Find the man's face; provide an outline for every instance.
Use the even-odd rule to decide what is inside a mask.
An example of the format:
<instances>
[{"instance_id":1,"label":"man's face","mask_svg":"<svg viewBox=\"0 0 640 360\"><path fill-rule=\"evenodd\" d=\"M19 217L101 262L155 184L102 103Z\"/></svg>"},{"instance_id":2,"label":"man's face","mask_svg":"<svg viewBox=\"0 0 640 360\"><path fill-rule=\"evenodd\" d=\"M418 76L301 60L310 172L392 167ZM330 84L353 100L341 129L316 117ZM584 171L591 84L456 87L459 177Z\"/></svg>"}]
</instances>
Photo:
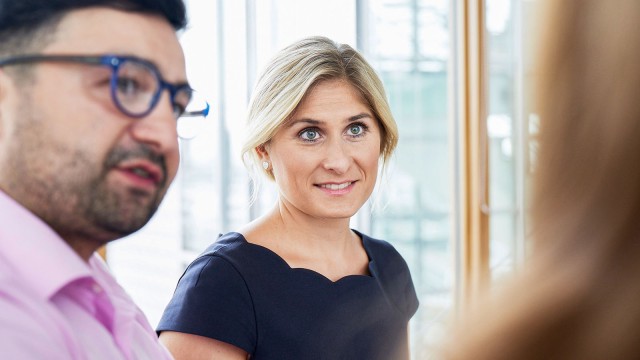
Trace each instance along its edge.
<instances>
[{"instance_id":1,"label":"man's face","mask_svg":"<svg viewBox=\"0 0 640 360\"><path fill-rule=\"evenodd\" d=\"M111 71L109 67L72 63L43 63L33 65L33 80L24 85L0 70L0 188L45 221L68 242L85 247L87 243L98 246L113 239L132 233L144 225L154 213L177 171L179 158L175 118L172 113L168 92L164 91L158 104L150 114L140 119L133 119L121 113L111 100L109 82ZM72 12L62 20L52 41L39 52L46 54L102 55L107 54L132 55L154 62L165 80L172 83L186 82L186 76L183 52L173 29L165 20L158 17L103 8L91 8Z\"/></svg>"}]
</instances>

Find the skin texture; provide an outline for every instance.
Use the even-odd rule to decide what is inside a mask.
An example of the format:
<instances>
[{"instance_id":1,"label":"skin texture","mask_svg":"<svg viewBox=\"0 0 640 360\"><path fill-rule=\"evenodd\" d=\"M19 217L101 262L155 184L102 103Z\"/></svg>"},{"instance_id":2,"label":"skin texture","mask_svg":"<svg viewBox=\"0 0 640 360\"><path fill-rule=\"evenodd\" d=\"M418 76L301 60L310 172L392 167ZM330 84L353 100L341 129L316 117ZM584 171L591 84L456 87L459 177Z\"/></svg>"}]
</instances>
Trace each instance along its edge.
<instances>
[{"instance_id":1,"label":"skin texture","mask_svg":"<svg viewBox=\"0 0 640 360\"><path fill-rule=\"evenodd\" d=\"M377 176L381 137L379 124L368 105L353 86L340 78L320 82L311 88L294 113L267 144L257 149L264 161L268 161L279 191L279 198L275 207L264 216L249 224L240 231L249 242L269 248L281 257L293 268L305 268L316 272L335 282L346 275L368 275L368 257L358 236L352 232L349 226L350 219L362 206L372 193ZM175 332L161 332L160 339L169 349L176 359L247 359L247 353L235 346L201 336ZM329 184L345 188L331 190L321 187Z\"/></svg>"},{"instance_id":2,"label":"skin texture","mask_svg":"<svg viewBox=\"0 0 640 360\"><path fill-rule=\"evenodd\" d=\"M178 170L179 158L175 119L172 114L168 93L164 92L158 105L148 116L137 120L120 113L111 101L107 79L110 73L109 69L79 64L42 63L34 65L32 82L20 83L0 68L0 183L0 188L48 224L86 261L98 247L112 240L130 234L144 225L154 213ZM173 28L160 17L118 11L105 8L89 8L72 12L63 18L52 41L39 52L49 54L78 54L87 55L116 54L137 56L155 62L165 80L174 83L187 82L183 53ZM152 181L131 171L137 167L157 175Z\"/></svg>"},{"instance_id":3,"label":"skin texture","mask_svg":"<svg viewBox=\"0 0 640 360\"><path fill-rule=\"evenodd\" d=\"M361 98L358 92L346 82L341 80L332 80L319 83L310 91L290 118L263 149L263 160L270 162L280 196L280 205L298 216L306 216L321 219L348 219L356 213L370 195L375 185L377 174L380 144L380 130L378 124L369 107ZM332 190L321 186L351 184L344 189Z\"/></svg>"},{"instance_id":4,"label":"skin texture","mask_svg":"<svg viewBox=\"0 0 640 360\"><path fill-rule=\"evenodd\" d=\"M278 201L275 207L263 217L251 223L241 231L248 241L268 248L280 256L293 268L302 268L313 270L334 282L347 275L368 275L368 258L359 237L352 232L349 225L351 218L362 206L372 193L376 180L380 155L380 128L369 107L354 87L340 78L321 82L311 88L290 118L285 122L271 140L258 150L264 161L270 162L279 194ZM326 189L327 186L338 186L338 189Z\"/></svg>"}]
</instances>

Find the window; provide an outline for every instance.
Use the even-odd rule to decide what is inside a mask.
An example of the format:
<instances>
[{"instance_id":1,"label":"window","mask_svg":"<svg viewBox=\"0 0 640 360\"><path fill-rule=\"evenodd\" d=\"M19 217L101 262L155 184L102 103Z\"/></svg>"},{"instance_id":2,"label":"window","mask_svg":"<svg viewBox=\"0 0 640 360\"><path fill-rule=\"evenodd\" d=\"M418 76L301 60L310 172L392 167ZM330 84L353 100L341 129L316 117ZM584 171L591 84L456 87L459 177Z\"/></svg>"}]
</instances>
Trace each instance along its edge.
<instances>
[{"instance_id":1,"label":"window","mask_svg":"<svg viewBox=\"0 0 640 360\"><path fill-rule=\"evenodd\" d=\"M421 305L411 324L413 356L418 359L425 358L429 344L424 341L438 337L453 301L453 286L454 280L451 231L452 175L448 96L449 57L449 4L447 0L381 0L377 1L361 1L359 16L364 24L358 39L364 39L361 49L382 77L392 110L399 128L400 139L388 177L381 190L379 208L374 210L370 219L370 234L391 242L403 255L410 267Z\"/></svg>"}]
</instances>

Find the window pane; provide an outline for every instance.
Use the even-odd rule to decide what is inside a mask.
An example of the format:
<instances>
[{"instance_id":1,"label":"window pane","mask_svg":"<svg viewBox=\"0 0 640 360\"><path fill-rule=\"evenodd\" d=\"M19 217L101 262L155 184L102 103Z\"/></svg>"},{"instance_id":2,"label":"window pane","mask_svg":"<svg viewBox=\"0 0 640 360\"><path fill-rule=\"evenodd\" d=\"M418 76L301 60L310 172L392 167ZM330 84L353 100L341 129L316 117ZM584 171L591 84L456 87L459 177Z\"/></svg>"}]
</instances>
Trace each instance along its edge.
<instances>
[{"instance_id":1,"label":"window pane","mask_svg":"<svg viewBox=\"0 0 640 360\"><path fill-rule=\"evenodd\" d=\"M366 44L365 53L381 75L400 133L399 144L380 193L379 209L374 209L371 218L371 231L373 236L389 241L399 250L409 264L420 301L420 307L411 324L413 359L423 359L429 355L429 343L438 338L452 302L453 270L450 233L451 195L452 190L448 116L447 79L447 63L450 51L448 30L449 4L448 0L409 0L405 1L376 0L367 2L368 26L365 30Z\"/></svg>"},{"instance_id":2,"label":"window pane","mask_svg":"<svg viewBox=\"0 0 640 360\"><path fill-rule=\"evenodd\" d=\"M516 129L518 113L516 108L518 72L517 66L519 58L515 48L515 31L513 17L514 5L512 0L487 0L486 5L487 44L489 82L487 130L489 154L487 158L489 177L489 199L484 200L491 211L490 218L490 266L494 276L512 270L515 265L516 249L516 229L518 217L516 179L516 160L515 148L517 144Z\"/></svg>"},{"instance_id":3,"label":"window pane","mask_svg":"<svg viewBox=\"0 0 640 360\"><path fill-rule=\"evenodd\" d=\"M491 211L490 222L491 271L494 278L509 272L522 263L525 252L526 216L527 207L526 194L536 148L533 136L537 133L537 118L532 107L532 95L530 91L534 76L533 71L533 30L530 23L535 15L536 1L530 0L488 0L486 11L488 46L489 97L487 127L489 146L488 166L490 178L489 189L490 195L488 206Z\"/></svg>"}]
</instances>

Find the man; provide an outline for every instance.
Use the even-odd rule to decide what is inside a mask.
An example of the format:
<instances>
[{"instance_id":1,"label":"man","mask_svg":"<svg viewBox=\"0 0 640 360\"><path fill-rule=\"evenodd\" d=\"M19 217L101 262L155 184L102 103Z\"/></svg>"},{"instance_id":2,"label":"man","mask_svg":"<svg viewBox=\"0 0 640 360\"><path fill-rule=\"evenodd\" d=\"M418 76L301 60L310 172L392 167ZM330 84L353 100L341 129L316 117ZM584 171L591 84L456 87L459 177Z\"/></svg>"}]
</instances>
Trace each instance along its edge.
<instances>
[{"instance_id":1,"label":"man","mask_svg":"<svg viewBox=\"0 0 640 360\"><path fill-rule=\"evenodd\" d=\"M184 57L175 32L186 25L185 10L182 0L0 0L0 357L4 359L159 359L170 358L142 313L108 272L105 265L95 252L100 246L138 230L154 213L176 173L179 161L176 122L183 115L206 115L207 109L184 113L191 99L191 88L187 85Z\"/></svg>"}]
</instances>

